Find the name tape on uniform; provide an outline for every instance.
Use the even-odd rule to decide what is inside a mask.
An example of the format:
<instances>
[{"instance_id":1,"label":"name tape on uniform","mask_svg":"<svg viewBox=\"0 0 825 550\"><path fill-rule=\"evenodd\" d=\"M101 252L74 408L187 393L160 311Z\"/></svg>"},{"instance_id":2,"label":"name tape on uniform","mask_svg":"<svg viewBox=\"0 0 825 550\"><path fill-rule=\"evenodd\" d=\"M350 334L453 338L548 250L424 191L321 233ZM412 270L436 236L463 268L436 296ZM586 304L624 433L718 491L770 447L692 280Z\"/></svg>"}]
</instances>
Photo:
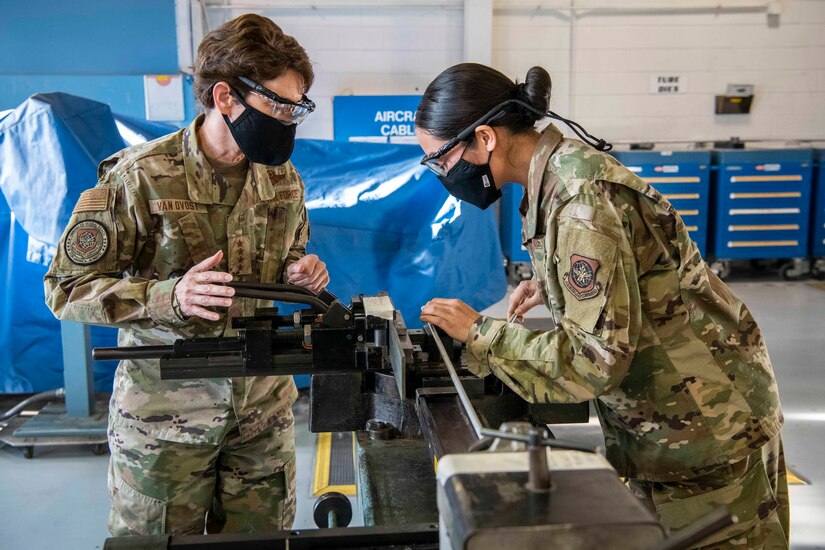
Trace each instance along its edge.
<instances>
[{"instance_id":1,"label":"name tape on uniform","mask_svg":"<svg viewBox=\"0 0 825 550\"><path fill-rule=\"evenodd\" d=\"M193 201L172 199L157 199L148 201L151 214L176 213L188 213L190 212L203 213L207 212L206 206Z\"/></svg>"}]
</instances>

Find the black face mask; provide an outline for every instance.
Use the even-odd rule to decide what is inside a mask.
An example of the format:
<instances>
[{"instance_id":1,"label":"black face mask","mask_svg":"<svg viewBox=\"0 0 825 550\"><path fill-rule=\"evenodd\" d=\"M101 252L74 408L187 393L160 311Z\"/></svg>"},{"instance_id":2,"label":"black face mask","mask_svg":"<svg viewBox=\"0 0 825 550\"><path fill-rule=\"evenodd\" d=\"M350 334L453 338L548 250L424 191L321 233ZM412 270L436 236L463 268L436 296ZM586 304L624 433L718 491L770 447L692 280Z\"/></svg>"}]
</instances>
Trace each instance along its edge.
<instances>
[{"instance_id":1,"label":"black face mask","mask_svg":"<svg viewBox=\"0 0 825 550\"><path fill-rule=\"evenodd\" d=\"M463 159L459 160L449 171L445 176L438 177L448 192L456 198L484 210L497 201L502 195L494 182L489 162L492 152L490 152L487 163L480 165L473 164Z\"/></svg>"},{"instance_id":2,"label":"black face mask","mask_svg":"<svg viewBox=\"0 0 825 550\"><path fill-rule=\"evenodd\" d=\"M275 166L281 165L288 161L294 148L297 125L284 123L259 111L246 103L239 93L234 95L246 109L233 123L226 114L223 117L236 143L245 156L253 163Z\"/></svg>"}]
</instances>

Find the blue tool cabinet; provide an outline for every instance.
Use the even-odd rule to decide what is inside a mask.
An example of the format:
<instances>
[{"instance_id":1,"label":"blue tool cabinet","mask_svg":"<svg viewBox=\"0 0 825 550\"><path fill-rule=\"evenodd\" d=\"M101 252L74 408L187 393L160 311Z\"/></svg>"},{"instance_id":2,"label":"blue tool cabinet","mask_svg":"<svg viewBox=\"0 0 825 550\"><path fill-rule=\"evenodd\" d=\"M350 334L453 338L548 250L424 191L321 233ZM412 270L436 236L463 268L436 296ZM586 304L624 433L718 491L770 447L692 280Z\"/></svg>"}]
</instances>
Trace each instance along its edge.
<instances>
[{"instance_id":1,"label":"blue tool cabinet","mask_svg":"<svg viewBox=\"0 0 825 550\"><path fill-rule=\"evenodd\" d=\"M825 149L814 149L814 157L817 165L816 167L814 183L814 196L812 222L813 225L811 233L812 242L811 245L811 255L815 258L825 258L825 165Z\"/></svg>"},{"instance_id":2,"label":"blue tool cabinet","mask_svg":"<svg viewBox=\"0 0 825 550\"><path fill-rule=\"evenodd\" d=\"M704 256L707 248L709 229L710 173L711 151L698 151L621 151L613 153L615 157L633 172L659 191L678 211L694 241Z\"/></svg>"},{"instance_id":3,"label":"blue tool cabinet","mask_svg":"<svg viewBox=\"0 0 825 550\"><path fill-rule=\"evenodd\" d=\"M714 181L714 225L713 254L717 260L740 259L786 259L807 257L812 189L812 164L813 154L811 149L790 149L786 150L747 150L713 151L714 162L718 167Z\"/></svg>"}]
</instances>

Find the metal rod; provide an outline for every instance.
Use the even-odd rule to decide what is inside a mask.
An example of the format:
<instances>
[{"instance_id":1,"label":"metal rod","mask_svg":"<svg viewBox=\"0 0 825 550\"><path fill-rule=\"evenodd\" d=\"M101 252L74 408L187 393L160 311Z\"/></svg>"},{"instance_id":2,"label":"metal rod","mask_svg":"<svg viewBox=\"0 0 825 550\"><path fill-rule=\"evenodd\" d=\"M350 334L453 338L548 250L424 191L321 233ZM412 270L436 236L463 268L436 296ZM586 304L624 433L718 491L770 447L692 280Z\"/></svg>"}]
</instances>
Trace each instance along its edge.
<instances>
[{"instance_id":1,"label":"metal rod","mask_svg":"<svg viewBox=\"0 0 825 550\"><path fill-rule=\"evenodd\" d=\"M234 281L225 284L228 286L237 289L249 289L274 292L285 292L313 296L317 296L307 288L289 284L250 282Z\"/></svg>"},{"instance_id":2,"label":"metal rod","mask_svg":"<svg viewBox=\"0 0 825 550\"><path fill-rule=\"evenodd\" d=\"M528 435L530 439L528 447L528 464L529 464L527 489L533 492L541 493L550 491L551 485L551 478L548 466L547 453L546 447L541 444L543 437L538 429L533 428Z\"/></svg>"},{"instance_id":3,"label":"metal rod","mask_svg":"<svg viewBox=\"0 0 825 550\"><path fill-rule=\"evenodd\" d=\"M436 327L431 323L427 323L458 395L460 402L466 413L474 430L479 438L487 437L498 438L522 442L528 444L536 444L536 438L529 435L509 433L483 427L461 382L450 358L439 336ZM579 443L547 438L543 438L537 443L548 447L594 453L596 449L594 447Z\"/></svg>"},{"instance_id":4,"label":"metal rod","mask_svg":"<svg viewBox=\"0 0 825 550\"><path fill-rule=\"evenodd\" d=\"M595 447L580 443L557 439L545 438L538 442L542 445L554 448L568 450L575 450L585 452L596 453L597 449ZM482 428L481 432L485 437L498 438L521 442L529 445L531 440L529 435L512 433L486 428Z\"/></svg>"},{"instance_id":5,"label":"metal rod","mask_svg":"<svg viewBox=\"0 0 825 550\"><path fill-rule=\"evenodd\" d=\"M482 428L480 421L459 378L450 358L446 351L436 328L432 323L428 323L431 333L435 340L437 347L457 392L460 401L472 425L474 430L479 438L483 437Z\"/></svg>"},{"instance_id":6,"label":"metal rod","mask_svg":"<svg viewBox=\"0 0 825 550\"><path fill-rule=\"evenodd\" d=\"M305 304L313 306L322 312L327 312L330 307L317 297L290 292L277 292L244 288L236 288L235 296L237 297L279 301L290 303L296 303Z\"/></svg>"},{"instance_id":7,"label":"metal rod","mask_svg":"<svg viewBox=\"0 0 825 550\"><path fill-rule=\"evenodd\" d=\"M115 347L105 348L107 347L98 348L94 348L92 352L93 359L98 360L124 360L147 359L156 359L166 354L174 353L174 345L158 345L156 346Z\"/></svg>"}]
</instances>

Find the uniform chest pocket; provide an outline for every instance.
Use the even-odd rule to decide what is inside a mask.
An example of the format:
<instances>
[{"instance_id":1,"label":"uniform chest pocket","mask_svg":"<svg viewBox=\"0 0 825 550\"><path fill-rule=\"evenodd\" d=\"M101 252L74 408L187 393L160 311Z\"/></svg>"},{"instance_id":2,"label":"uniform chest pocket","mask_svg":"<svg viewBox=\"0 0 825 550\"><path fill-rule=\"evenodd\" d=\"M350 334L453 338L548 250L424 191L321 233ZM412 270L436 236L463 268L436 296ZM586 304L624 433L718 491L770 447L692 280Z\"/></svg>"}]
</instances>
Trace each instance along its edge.
<instances>
[{"instance_id":1,"label":"uniform chest pocket","mask_svg":"<svg viewBox=\"0 0 825 550\"><path fill-rule=\"evenodd\" d=\"M155 247L153 263L157 278L163 280L174 277L180 276L193 265L211 256L217 249L211 230L207 224L199 220L196 214L189 213L185 215L179 215L171 214L163 217L159 224L159 229L156 233L157 246Z\"/></svg>"}]
</instances>

